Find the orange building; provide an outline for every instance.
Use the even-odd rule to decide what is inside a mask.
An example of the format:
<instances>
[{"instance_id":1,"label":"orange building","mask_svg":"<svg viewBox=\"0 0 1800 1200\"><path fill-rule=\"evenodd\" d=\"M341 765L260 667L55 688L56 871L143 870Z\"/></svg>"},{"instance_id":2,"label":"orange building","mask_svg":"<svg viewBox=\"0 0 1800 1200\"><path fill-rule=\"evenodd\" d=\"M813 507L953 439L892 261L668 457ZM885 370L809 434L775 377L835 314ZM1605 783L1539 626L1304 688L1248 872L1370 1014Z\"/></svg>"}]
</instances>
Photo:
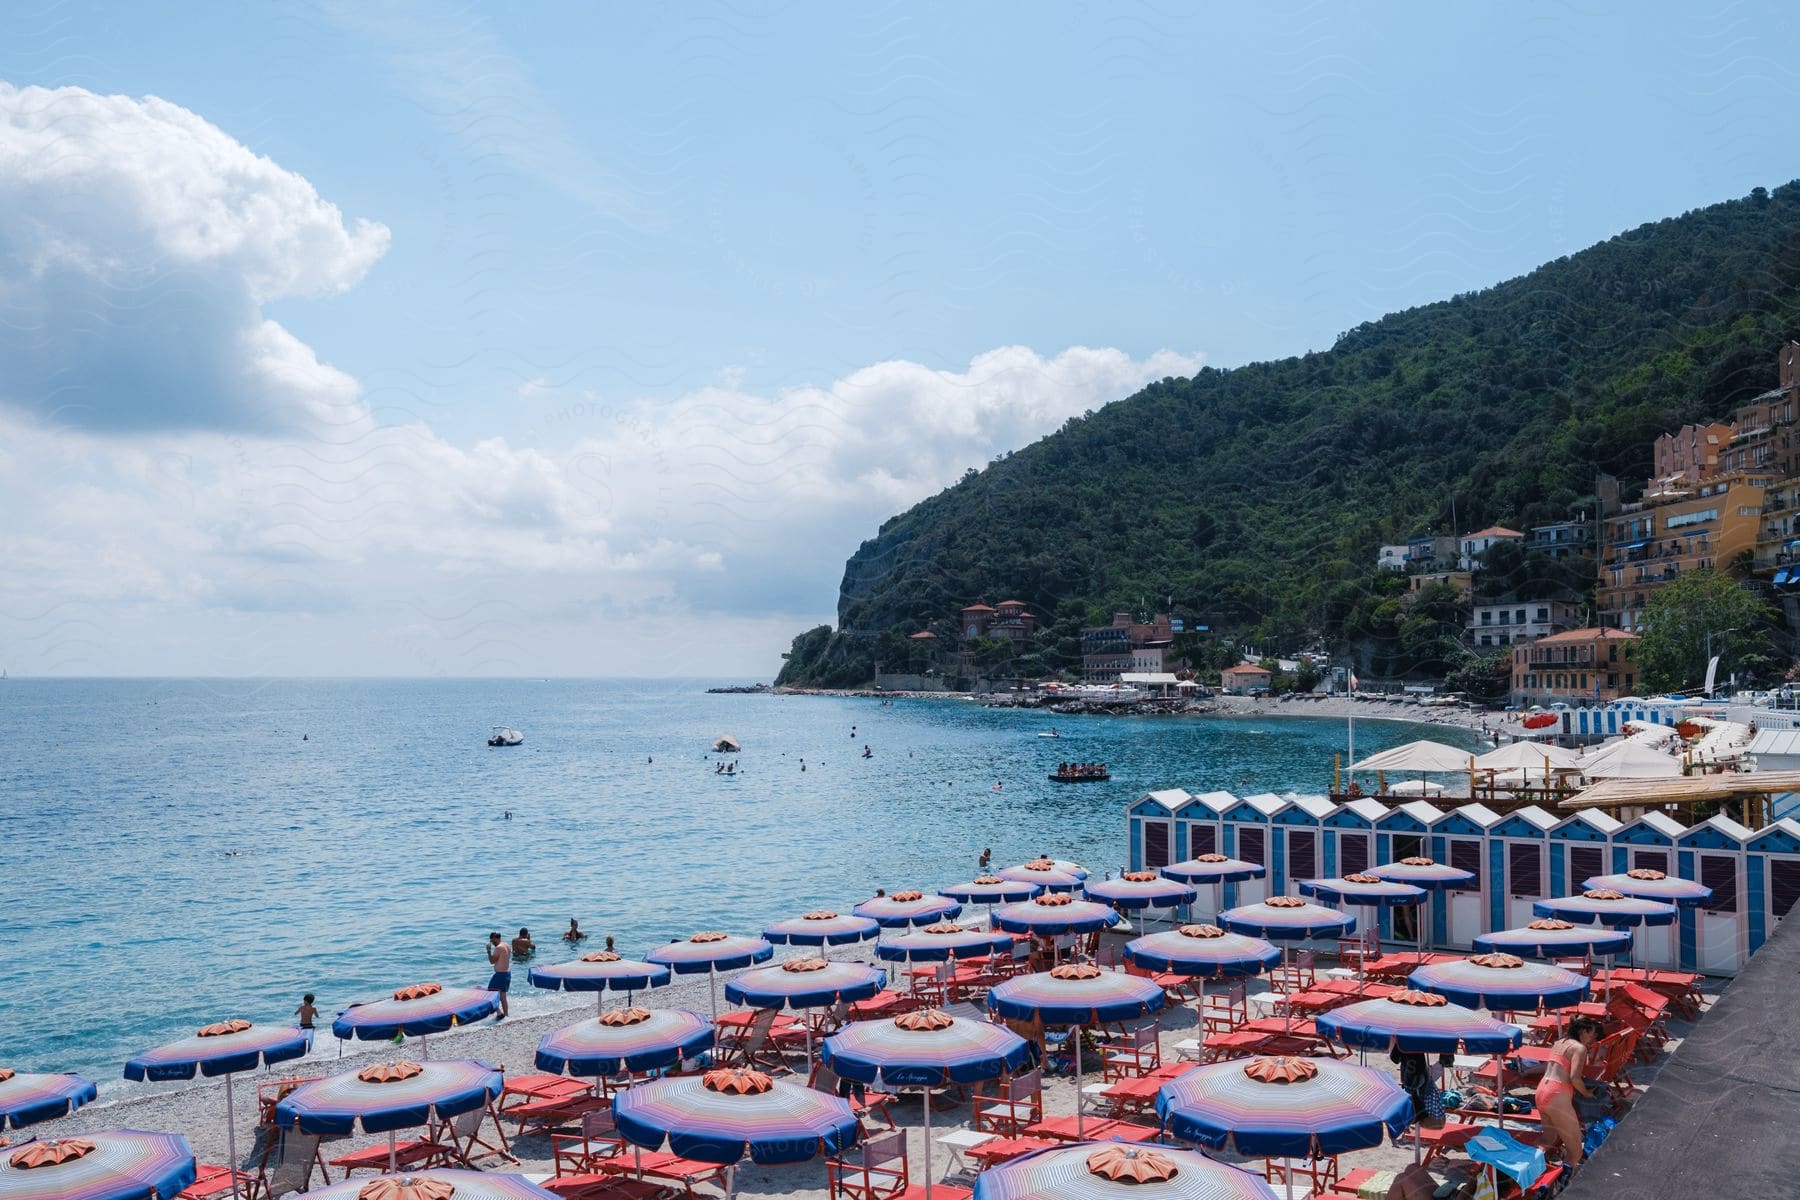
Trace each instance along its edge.
<instances>
[{"instance_id":1,"label":"orange building","mask_svg":"<svg viewBox=\"0 0 1800 1200\"><path fill-rule=\"evenodd\" d=\"M1656 500L1632 504L1602 518L1596 606L1602 624L1630 631L1640 629L1648 596L1685 572L1703 568L1726 569L1742 554L1756 551L1766 491L1774 481L1773 475L1738 474L1719 478Z\"/></svg>"},{"instance_id":2,"label":"orange building","mask_svg":"<svg viewBox=\"0 0 1800 1200\"><path fill-rule=\"evenodd\" d=\"M1603 703L1632 694L1637 682L1636 656L1638 635L1611 628L1589 628L1553 634L1513 648L1511 702L1522 707L1560 702L1570 704Z\"/></svg>"}]
</instances>

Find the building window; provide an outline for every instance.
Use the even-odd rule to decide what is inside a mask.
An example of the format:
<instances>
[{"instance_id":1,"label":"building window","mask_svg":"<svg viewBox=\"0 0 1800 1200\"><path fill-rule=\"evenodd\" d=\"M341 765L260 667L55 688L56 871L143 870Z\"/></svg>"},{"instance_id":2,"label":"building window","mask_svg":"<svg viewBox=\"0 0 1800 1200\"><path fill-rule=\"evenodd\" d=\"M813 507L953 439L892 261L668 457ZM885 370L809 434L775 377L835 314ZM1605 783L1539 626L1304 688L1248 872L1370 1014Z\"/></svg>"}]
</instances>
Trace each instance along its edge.
<instances>
[{"instance_id":1,"label":"building window","mask_svg":"<svg viewBox=\"0 0 1800 1200\"><path fill-rule=\"evenodd\" d=\"M1287 846L1288 856L1287 873L1290 880L1313 878L1318 874L1317 831L1302 829L1290 829L1287 834Z\"/></svg>"},{"instance_id":2,"label":"building window","mask_svg":"<svg viewBox=\"0 0 1800 1200\"><path fill-rule=\"evenodd\" d=\"M1711 912L1736 913L1738 909L1737 861L1735 856L1701 854L1700 859L1700 883L1712 889L1713 895L1703 906Z\"/></svg>"},{"instance_id":3,"label":"building window","mask_svg":"<svg viewBox=\"0 0 1800 1200\"><path fill-rule=\"evenodd\" d=\"M1661 871L1667 874L1669 866L1669 856L1666 851L1637 849L1633 851L1632 860L1632 869Z\"/></svg>"},{"instance_id":4,"label":"building window","mask_svg":"<svg viewBox=\"0 0 1800 1200\"><path fill-rule=\"evenodd\" d=\"M1508 845L1509 882L1508 887L1510 894L1516 897L1541 897L1545 894L1541 848L1536 844L1515 842Z\"/></svg>"},{"instance_id":5,"label":"building window","mask_svg":"<svg viewBox=\"0 0 1800 1200\"><path fill-rule=\"evenodd\" d=\"M1451 839L1449 843L1450 866L1472 874L1472 879L1455 890L1480 891L1482 881L1481 842L1467 839Z\"/></svg>"},{"instance_id":6,"label":"building window","mask_svg":"<svg viewBox=\"0 0 1800 1200\"><path fill-rule=\"evenodd\" d=\"M1240 826L1238 833L1238 858L1246 862L1265 866L1265 852L1266 830L1254 827Z\"/></svg>"},{"instance_id":7,"label":"building window","mask_svg":"<svg viewBox=\"0 0 1800 1200\"><path fill-rule=\"evenodd\" d=\"M1144 862L1147 869L1169 865L1169 828L1166 822L1152 821L1144 823Z\"/></svg>"},{"instance_id":8,"label":"building window","mask_svg":"<svg viewBox=\"0 0 1800 1200\"><path fill-rule=\"evenodd\" d=\"M1205 854L1217 852L1218 831L1214 825L1208 824L1190 825L1190 856L1195 857Z\"/></svg>"},{"instance_id":9,"label":"building window","mask_svg":"<svg viewBox=\"0 0 1800 1200\"><path fill-rule=\"evenodd\" d=\"M1569 879L1564 892L1571 894L1585 889L1587 880L1605 873L1605 858L1603 850L1597 847L1571 846L1568 851Z\"/></svg>"},{"instance_id":10,"label":"building window","mask_svg":"<svg viewBox=\"0 0 1800 1200\"><path fill-rule=\"evenodd\" d=\"M1364 872L1370 865L1370 835L1359 833L1341 833L1339 837L1339 877ZM1796 880L1800 883L1800 862L1790 864L1796 868Z\"/></svg>"}]
</instances>

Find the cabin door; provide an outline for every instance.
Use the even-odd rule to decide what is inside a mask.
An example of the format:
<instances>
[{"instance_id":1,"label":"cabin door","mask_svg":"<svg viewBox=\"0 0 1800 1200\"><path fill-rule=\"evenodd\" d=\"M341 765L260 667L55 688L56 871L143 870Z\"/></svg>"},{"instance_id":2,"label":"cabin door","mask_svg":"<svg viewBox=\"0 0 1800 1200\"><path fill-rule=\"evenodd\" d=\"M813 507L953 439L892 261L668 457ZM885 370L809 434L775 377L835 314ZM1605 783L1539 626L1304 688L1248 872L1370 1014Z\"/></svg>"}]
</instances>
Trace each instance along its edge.
<instances>
[{"instance_id":1,"label":"cabin door","mask_svg":"<svg viewBox=\"0 0 1800 1200\"><path fill-rule=\"evenodd\" d=\"M1509 929L1523 927L1533 920L1532 903L1546 898L1545 846L1537 842L1511 841L1506 844L1507 878L1505 882L1504 907L1506 925Z\"/></svg>"},{"instance_id":2,"label":"cabin door","mask_svg":"<svg viewBox=\"0 0 1800 1200\"><path fill-rule=\"evenodd\" d=\"M1485 931L1484 913L1486 891L1481 852L1483 843L1478 839L1448 839L1449 865L1472 872L1474 880L1463 889L1448 891L1446 898L1448 909L1448 944L1457 949L1469 949L1474 938Z\"/></svg>"},{"instance_id":3,"label":"cabin door","mask_svg":"<svg viewBox=\"0 0 1800 1200\"><path fill-rule=\"evenodd\" d=\"M1240 824L1237 828L1237 853L1233 856L1247 862L1267 867L1268 863L1267 843L1268 831L1266 827ZM1236 883L1236 904L1241 905L1259 902L1271 895L1267 873L1262 877Z\"/></svg>"},{"instance_id":4,"label":"cabin door","mask_svg":"<svg viewBox=\"0 0 1800 1200\"><path fill-rule=\"evenodd\" d=\"M1741 968L1743 955L1743 931L1740 919L1743 907L1740 885L1739 859L1736 855L1702 853L1699 857L1700 882L1713 889L1713 896L1697 914L1697 964L1700 971L1709 974L1734 974Z\"/></svg>"}]
</instances>

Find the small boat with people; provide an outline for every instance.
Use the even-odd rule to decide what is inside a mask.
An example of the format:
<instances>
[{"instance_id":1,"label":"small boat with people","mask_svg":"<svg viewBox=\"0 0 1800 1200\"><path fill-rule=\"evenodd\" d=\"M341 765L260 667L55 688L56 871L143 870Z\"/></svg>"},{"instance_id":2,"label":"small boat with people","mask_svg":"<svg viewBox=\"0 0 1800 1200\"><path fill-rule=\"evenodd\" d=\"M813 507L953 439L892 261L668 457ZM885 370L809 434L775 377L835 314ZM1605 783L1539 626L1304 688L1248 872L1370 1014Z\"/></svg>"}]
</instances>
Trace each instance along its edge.
<instances>
[{"instance_id":1,"label":"small boat with people","mask_svg":"<svg viewBox=\"0 0 1800 1200\"><path fill-rule=\"evenodd\" d=\"M488 747L513 747L522 744L523 734L518 730L508 727L493 727L491 734L487 742Z\"/></svg>"},{"instance_id":2,"label":"small boat with people","mask_svg":"<svg viewBox=\"0 0 1800 1200\"><path fill-rule=\"evenodd\" d=\"M1062 783L1104 782L1110 779L1110 774L1105 763L1066 763L1059 763L1057 770L1046 778L1052 781Z\"/></svg>"}]
</instances>

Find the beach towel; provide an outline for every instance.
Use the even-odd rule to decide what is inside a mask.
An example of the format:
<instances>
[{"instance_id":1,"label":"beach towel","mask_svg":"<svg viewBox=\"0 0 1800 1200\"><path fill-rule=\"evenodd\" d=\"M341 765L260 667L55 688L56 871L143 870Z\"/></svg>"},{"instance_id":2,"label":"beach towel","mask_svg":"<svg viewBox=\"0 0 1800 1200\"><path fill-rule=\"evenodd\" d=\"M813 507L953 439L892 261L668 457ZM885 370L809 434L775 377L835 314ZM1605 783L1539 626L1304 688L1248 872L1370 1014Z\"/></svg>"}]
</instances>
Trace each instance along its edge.
<instances>
[{"instance_id":1,"label":"beach towel","mask_svg":"<svg viewBox=\"0 0 1800 1200\"><path fill-rule=\"evenodd\" d=\"M1524 1145L1505 1132L1494 1128L1477 1135L1466 1144L1466 1152L1474 1161L1490 1165L1514 1179L1522 1190L1530 1187L1546 1171L1546 1158L1541 1149Z\"/></svg>"}]
</instances>

